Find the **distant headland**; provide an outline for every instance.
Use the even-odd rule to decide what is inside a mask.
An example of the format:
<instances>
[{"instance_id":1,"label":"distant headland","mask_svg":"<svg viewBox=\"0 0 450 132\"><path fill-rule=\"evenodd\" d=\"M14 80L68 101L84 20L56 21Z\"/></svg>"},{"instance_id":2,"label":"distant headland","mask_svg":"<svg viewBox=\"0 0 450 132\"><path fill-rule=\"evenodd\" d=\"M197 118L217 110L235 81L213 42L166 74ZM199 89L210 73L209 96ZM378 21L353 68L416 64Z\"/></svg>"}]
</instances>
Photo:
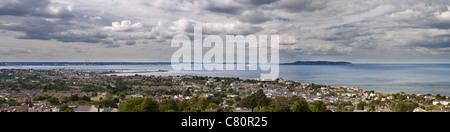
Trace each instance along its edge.
<instances>
[{"instance_id":1,"label":"distant headland","mask_svg":"<svg viewBox=\"0 0 450 132\"><path fill-rule=\"evenodd\" d=\"M288 63L281 63L281 65L354 65L350 62L346 62L340 61L341 62L325 61L296 61L298 62Z\"/></svg>"}]
</instances>

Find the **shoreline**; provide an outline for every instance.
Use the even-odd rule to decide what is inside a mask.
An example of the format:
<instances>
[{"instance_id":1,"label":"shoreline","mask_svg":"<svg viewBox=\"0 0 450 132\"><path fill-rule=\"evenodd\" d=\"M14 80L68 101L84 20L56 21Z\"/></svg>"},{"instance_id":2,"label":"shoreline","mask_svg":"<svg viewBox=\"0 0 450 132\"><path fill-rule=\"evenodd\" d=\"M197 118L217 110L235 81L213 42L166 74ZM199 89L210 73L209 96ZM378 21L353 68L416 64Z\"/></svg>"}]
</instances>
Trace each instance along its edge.
<instances>
[{"instance_id":1,"label":"shoreline","mask_svg":"<svg viewBox=\"0 0 450 132\"><path fill-rule=\"evenodd\" d=\"M144 75L147 73L168 73L171 71L169 70L151 70L147 71L147 69L126 69L128 68L122 69L85 69L67 68L63 68L41 69L25 69L17 68L5 69L2 67L0 67L0 70L76 70L80 71L91 72L90 71L99 73L99 74L111 76L111 75L124 76L133 76L141 74L143 76L154 76L152 75ZM398 91L399 92L392 91L394 92L382 92L378 90L367 90L385 94L394 94L404 92L402 93L420 95L425 95L429 94L434 95L440 94L441 95L447 95L449 94L441 93L436 93L418 92ZM334 86L353 87L357 87L366 90L364 87L348 85L335 85L327 83L323 83L309 82L305 81L305 83L312 83L326 85L336 87ZM220 76L215 75L217 76L204 76L207 77L221 77L236 78L245 79L258 80L260 79L250 78L245 78L233 76ZM186 74L180 74L178 75L153 75L156 76L186 76L184 75L193 76L198 76L200 75ZM294 79L287 79L291 81L301 82L303 81L297 81ZM339 65L329 65L332 66L341 66ZM295 65L286 65L289 66L297 66ZM312 65L303 65L306 66L314 66ZM15 66L10 66L13 67L17 67ZM118 72L118 71L122 71L123 72ZM18 66L21 67L23 66Z\"/></svg>"}]
</instances>

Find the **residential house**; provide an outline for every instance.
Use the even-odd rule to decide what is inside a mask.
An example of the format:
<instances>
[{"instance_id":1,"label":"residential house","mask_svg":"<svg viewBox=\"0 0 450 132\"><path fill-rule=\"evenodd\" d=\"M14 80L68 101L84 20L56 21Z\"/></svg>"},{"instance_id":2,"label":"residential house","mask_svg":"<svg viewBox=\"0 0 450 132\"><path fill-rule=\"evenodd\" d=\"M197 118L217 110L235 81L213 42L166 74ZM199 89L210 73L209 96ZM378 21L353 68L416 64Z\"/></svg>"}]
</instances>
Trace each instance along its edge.
<instances>
[{"instance_id":1,"label":"residential house","mask_svg":"<svg viewBox=\"0 0 450 132\"><path fill-rule=\"evenodd\" d=\"M234 112L251 112L251 109L238 107L232 110Z\"/></svg>"},{"instance_id":2,"label":"residential house","mask_svg":"<svg viewBox=\"0 0 450 132\"><path fill-rule=\"evenodd\" d=\"M210 108L209 109L205 109L205 112L223 112L223 110L221 109L216 109L218 108L214 109Z\"/></svg>"},{"instance_id":3,"label":"residential house","mask_svg":"<svg viewBox=\"0 0 450 132\"><path fill-rule=\"evenodd\" d=\"M75 112L98 112L98 108L93 105L91 106L78 106L75 110Z\"/></svg>"},{"instance_id":4,"label":"residential house","mask_svg":"<svg viewBox=\"0 0 450 132\"><path fill-rule=\"evenodd\" d=\"M100 111L98 112L118 112L118 109L116 108L100 108Z\"/></svg>"},{"instance_id":5,"label":"residential house","mask_svg":"<svg viewBox=\"0 0 450 132\"><path fill-rule=\"evenodd\" d=\"M0 112L28 112L28 109L29 107L12 106L6 106L8 107L4 107L0 108Z\"/></svg>"}]
</instances>

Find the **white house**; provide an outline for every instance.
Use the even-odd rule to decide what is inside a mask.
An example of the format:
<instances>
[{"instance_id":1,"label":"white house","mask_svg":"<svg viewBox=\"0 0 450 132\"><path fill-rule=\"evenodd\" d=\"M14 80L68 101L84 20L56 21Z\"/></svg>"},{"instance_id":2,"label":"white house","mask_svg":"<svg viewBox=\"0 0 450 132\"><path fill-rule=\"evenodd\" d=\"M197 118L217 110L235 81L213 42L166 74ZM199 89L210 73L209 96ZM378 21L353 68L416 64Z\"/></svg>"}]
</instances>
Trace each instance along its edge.
<instances>
[{"instance_id":1,"label":"white house","mask_svg":"<svg viewBox=\"0 0 450 132\"><path fill-rule=\"evenodd\" d=\"M433 105L436 105L440 103L442 105L448 105L449 103L449 101L442 101L434 100L433 103Z\"/></svg>"}]
</instances>

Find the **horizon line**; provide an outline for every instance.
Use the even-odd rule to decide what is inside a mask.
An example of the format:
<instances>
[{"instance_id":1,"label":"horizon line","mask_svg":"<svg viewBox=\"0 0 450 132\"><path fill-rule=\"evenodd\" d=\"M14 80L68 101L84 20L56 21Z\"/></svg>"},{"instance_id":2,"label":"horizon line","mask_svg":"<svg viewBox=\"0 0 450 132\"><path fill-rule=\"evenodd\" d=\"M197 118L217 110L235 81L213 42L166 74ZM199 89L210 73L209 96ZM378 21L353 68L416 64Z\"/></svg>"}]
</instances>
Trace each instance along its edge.
<instances>
[{"instance_id":1,"label":"horizon line","mask_svg":"<svg viewBox=\"0 0 450 132\"><path fill-rule=\"evenodd\" d=\"M0 61L0 63L158 63L171 64L171 62L157 61L94 61L90 62L74 61ZM450 64L450 62L359 62L341 61L328 61L331 62L349 62L353 64ZM292 61L290 62L278 62L280 63L278 64L298 62L296 61ZM190 63L199 64L204 62L192 62ZM250 63L248 62L230 62L233 63ZM321 62L319 61L310 61L311 62ZM305 61L305 62L309 62L309 61ZM222 63L226 63L228 62L224 62Z\"/></svg>"}]
</instances>

